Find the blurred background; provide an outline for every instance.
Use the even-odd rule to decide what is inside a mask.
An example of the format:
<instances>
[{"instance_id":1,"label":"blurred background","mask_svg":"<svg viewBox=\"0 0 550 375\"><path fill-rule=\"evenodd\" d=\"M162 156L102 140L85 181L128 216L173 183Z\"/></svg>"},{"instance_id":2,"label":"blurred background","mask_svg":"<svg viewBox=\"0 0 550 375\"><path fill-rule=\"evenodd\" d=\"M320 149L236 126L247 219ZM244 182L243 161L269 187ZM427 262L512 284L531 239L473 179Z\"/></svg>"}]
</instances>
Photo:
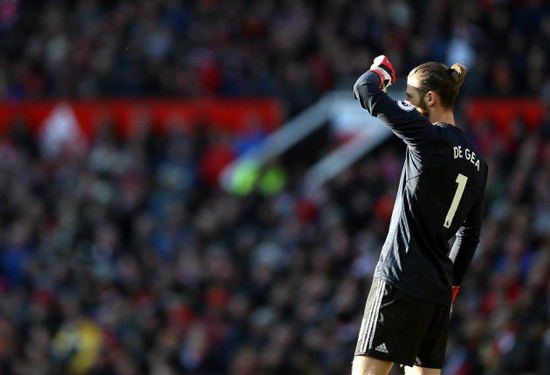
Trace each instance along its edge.
<instances>
[{"instance_id":1,"label":"blurred background","mask_svg":"<svg viewBox=\"0 0 550 375\"><path fill-rule=\"evenodd\" d=\"M544 0L465 0L457 1L353 0L0 0L0 374L5 375L200 375L348 374L371 277L386 234L405 149L395 137L378 137L343 164L342 158L328 158L357 138L346 126L358 120L333 119L360 106L318 105L341 89L350 101L352 85L378 54L387 54L398 73L394 94L399 97L408 71L424 61L461 62L470 68L455 111L456 123L469 134L490 165L485 220L480 246L454 306L444 375L550 374L550 5ZM336 172L312 188L306 178L321 160L337 160ZM384 129L380 123L369 124L369 129Z\"/></svg>"}]
</instances>

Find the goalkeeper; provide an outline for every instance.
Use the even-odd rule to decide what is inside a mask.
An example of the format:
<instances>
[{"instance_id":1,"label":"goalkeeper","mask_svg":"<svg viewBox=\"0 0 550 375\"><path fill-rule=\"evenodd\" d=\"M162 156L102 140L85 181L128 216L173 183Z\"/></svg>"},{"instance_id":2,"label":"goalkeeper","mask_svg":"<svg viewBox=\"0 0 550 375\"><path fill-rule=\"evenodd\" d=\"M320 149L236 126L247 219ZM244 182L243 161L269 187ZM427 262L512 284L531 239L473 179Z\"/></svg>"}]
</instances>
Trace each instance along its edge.
<instances>
[{"instance_id":1,"label":"goalkeeper","mask_svg":"<svg viewBox=\"0 0 550 375\"><path fill-rule=\"evenodd\" d=\"M393 101L385 92L388 86L395 82L395 71L386 56L378 56L369 71L360 76L353 88L354 96L371 115L376 117L407 145L405 160L388 233L375 269L373 281L367 300L352 367L352 375L387 375L394 363L404 365L406 374L438 375L444 362L449 325L450 308L479 242L484 196L488 170L486 162L461 130L454 125L453 106L466 72L464 65L456 64L449 68L441 63L427 62L413 69L408 75L405 101ZM448 241L456 235L455 241L451 249Z\"/></svg>"}]
</instances>

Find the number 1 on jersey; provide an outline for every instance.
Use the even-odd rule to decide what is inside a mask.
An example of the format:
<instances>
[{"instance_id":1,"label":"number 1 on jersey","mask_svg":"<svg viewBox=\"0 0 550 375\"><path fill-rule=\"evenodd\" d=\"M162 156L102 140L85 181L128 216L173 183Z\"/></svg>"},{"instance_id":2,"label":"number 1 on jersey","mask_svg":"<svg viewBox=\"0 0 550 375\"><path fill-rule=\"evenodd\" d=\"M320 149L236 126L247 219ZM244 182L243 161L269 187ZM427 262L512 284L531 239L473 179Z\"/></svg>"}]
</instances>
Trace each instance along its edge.
<instances>
[{"instance_id":1,"label":"number 1 on jersey","mask_svg":"<svg viewBox=\"0 0 550 375\"><path fill-rule=\"evenodd\" d=\"M452 222L457 210L460 201L464 192L468 177L459 173L456 179L458 185L453 199L450 207L447 213L443 227L450 228Z\"/></svg>"}]
</instances>

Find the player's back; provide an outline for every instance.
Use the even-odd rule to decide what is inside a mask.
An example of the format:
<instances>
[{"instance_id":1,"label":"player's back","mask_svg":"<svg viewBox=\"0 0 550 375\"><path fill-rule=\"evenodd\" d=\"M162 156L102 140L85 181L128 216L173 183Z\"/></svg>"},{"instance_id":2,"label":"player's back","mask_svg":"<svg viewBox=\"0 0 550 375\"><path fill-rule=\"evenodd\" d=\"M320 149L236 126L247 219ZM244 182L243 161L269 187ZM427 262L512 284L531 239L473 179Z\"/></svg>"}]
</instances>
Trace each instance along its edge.
<instances>
[{"instance_id":1,"label":"player's back","mask_svg":"<svg viewBox=\"0 0 550 375\"><path fill-rule=\"evenodd\" d=\"M377 270L379 275L406 292L441 303L448 298L453 277L452 272L453 265L448 256L450 240L461 226L466 225L480 230L482 197L487 175L487 166L482 157L460 129L448 124L430 125L433 134L428 142L417 145L408 145L400 185L388 234Z\"/></svg>"},{"instance_id":2,"label":"player's back","mask_svg":"<svg viewBox=\"0 0 550 375\"><path fill-rule=\"evenodd\" d=\"M486 163L474 146L459 128L451 125L440 123L433 125L436 134L433 145L424 152L429 160L422 166L423 170L412 172L417 174L418 184L409 197L412 211L417 215L421 215L423 232L431 235L439 240L448 241L456 232L461 225L479 197L482 195L487 171ZM414 176L410 174L407 184L414 184Z\"/></svg>"},{"instance_id":3,"label":"player's back","mask_svg":"<svg viewBox=\"0 0 550 375\"><path fill-rule=\"evenodd\" d=\"M380 79L376 73L368 71L359 78L354 86L354 95L368 112L377 118L407 145L407 151L388 233L374 275L409 294L441 304L450 304L451 300L455 269L449 255L449 239L456 234L466 254L473 254L478 241L481 228L483 199L487 175L487 165L475 148L461 130L453 125L442 123L433 124L408 102L395 101L382 92L378 85ZM459 267L459 274L463 273L466 264Z\"/></svg>"}]
</instances>

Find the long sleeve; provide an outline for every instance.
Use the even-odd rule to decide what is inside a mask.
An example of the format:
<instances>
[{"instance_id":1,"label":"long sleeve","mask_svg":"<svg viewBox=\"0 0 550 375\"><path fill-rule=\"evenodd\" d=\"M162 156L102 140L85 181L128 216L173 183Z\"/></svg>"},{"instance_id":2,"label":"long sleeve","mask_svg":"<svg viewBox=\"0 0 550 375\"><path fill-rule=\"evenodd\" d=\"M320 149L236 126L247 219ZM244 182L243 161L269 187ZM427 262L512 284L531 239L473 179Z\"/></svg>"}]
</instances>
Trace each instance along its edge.
<instances>
[{"instance_id":1,"label":"long sleeve","mask_svg":"<svg viewBox=\"0 0 550 375\"><path fill-rule=\"evenodd\" d=\"M360 76L353 88L354 96L360 103L371 115L376 117L396 135L400 138L410 147L414 150L431 142L435 136L434 128L427 118L418 112L415 107L406 102L400 101L396 101L391 98L379 88L380 82L380 78L378 74L372 71L368 71Z\"/></svg>"},{"instance_id":2,"label":"long sleeve","mask_svg":"<svg viewBox=\"0 0 550 375\"><path fill-rule=\"evenodd\" d=\"M453 262L453 286L460 286L467 270L476 251L480 238L483 214L484 197L484 193L487 179L485 174L483 185L483 190L461 226L456 233L456 238L450 253L450 258Z\"/></svg>"}]
</instances>

